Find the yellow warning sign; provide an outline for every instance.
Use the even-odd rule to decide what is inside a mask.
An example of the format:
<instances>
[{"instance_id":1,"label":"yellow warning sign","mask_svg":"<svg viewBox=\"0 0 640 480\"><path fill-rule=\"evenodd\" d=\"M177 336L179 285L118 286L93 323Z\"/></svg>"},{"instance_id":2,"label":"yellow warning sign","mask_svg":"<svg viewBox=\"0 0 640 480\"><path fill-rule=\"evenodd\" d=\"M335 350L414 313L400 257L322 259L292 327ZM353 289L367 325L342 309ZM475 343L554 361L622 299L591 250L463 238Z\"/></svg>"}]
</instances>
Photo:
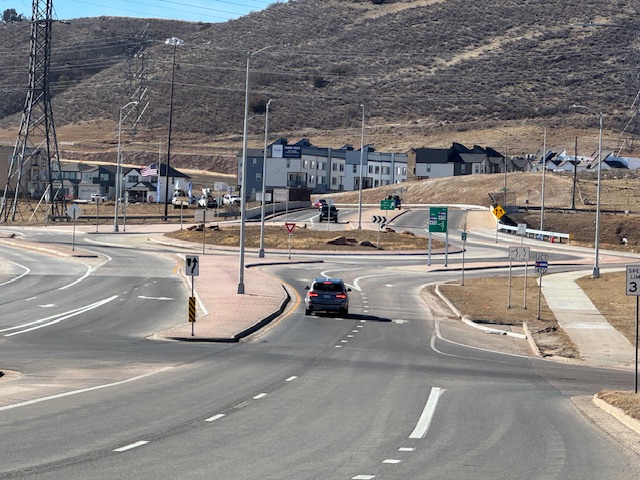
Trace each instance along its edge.
<instances>
[{"instance_id":1,"label":"yellow warning sign","mask_svg":"<svg viewBox=\"0 0 640 480\"><path fill-rule=\"evenodd\" d=\"M196 319L196 306L195 297L189 297L188 307L189 313L189 322L194 323L195 323Z\"/></svg>"},{"instance_id":2,"label":"yellow warning sign","mask_svg":"<svg viewBox=\"0 0 640 480\"><path fill-rule=\"evenodd\" d=\"M494 215L499 219L505 215L506 213L504 209L499 205L497 205L493 210Z\"/></svg>"}]
</instances>

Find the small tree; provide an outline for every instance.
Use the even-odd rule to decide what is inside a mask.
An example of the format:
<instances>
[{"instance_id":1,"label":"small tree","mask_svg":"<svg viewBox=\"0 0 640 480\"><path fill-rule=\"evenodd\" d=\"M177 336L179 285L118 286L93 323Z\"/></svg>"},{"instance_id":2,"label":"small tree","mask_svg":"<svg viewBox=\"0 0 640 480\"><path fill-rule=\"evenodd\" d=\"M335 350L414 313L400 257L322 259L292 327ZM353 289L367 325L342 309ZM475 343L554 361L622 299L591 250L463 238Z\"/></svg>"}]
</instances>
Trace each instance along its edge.
<instances>
[{"instance_id":1,"label":"small tree","mask_svg":"<svg viewBox=\"0 0 640 480\"><path fill-rule=\"evenodd\" d=\"M12 9L7 9L3 11L2 19L4 23L7 23L15 21L20 20L22 16L17 14L17 12L15 9L11 8Z\"/></svg>"}]
</instances>

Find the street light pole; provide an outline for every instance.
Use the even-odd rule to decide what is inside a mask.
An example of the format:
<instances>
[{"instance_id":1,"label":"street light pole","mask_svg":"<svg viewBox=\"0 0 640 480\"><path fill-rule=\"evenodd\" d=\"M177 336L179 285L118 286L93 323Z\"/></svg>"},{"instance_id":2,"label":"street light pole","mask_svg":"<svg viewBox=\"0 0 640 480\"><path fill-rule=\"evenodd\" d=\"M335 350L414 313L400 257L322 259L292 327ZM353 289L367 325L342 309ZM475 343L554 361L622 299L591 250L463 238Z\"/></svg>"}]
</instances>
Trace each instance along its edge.
<instances>
[{"instance_id":1,"label":"street light pole","mask_svg":"<svg viewBox=\"0 0 640 480\"><path fill-rule=\"evenodd\" d=\"M602 157L603 116L603 113L586 106L573 104L571 108L578 108L585 109L599 117L599 135L598 158L597 188L596 209L595 229L594 254L594 264L592 274L593 278L600 278L599 257L600 210L601 204L601 175L603 158Z\"/></svg>"},{"instance_id":2,"label":"street light pole","mask_svg":"<svg viewBox=\"0 0 640 480\"><path fill-rule=\"evenodd\" d=\"M131 105L137 105L138 101L132 101L121 107L119 113L118 136L117 166L116 171L115 186L116 193L115 191L116 198L114 216L114 223L113 232L119 232L118 219L118 215L120 198L122 195L121 188L122 184L121 179L122 174L121 155L121 142L122 120L123 122L122 112L125 108Z\"/></svg>"},{"instance_id":3,"label":"street light pole","mask_svg":"<svg viewBox=\"0 0 640 480\"><path fill-rule=\"evenodd\" d=\"M168 217L168 194L170 162L171 140L172 121L173 99L174 89L175 67L176 52L177 46L183 45L184 41L176 37L171 37L165 41L165 44L174 46L173 52L172 71L171 82L170 99L168 134L167 151L167 157L165 175L165 193L164 220L167 221Z\"/></svg>"},{"instance_id":4,"label":"street light pole","mask_svg":"<svg viewBox=\"0 0 640 480\"><path fill-rule=\"evenodd\" d=\"M364 145L364 136L365 114L365 108L363 104L359 105L362 109L361 134L361 141L360 162L359 185L359 195L358 222L358 230L362 230L362 202L363 180L363 167Z\"/></svg>"},{"instance_id":5,"label":"street light pole","mask_svg":"<svg viewBox=\"0 0 640 480\"><path fill-rule=\"evenodd\" d=\"M265 198L266 178L265 180L266 172L267 149L268 137L268 125L269 107L272 101L272 98L266 103L265 120L265 127L264 150L263 154L262 177L262 190L261 213L260 243L259 258L264 258L265 254L264 247L264 239L265 217Z\"/></svg>"},{"instance_id":6,"label":"street light pole","mask_svg":"<svg viewBox=\"0 0 640 480\"><path fill-rule=\"evenodd\" d=\"M250 69L250 61L251 57L267 49L279 46L274 44L262 48L256 51L246 53L246 67L245 90L245 99L243 137L242 167L241 170L241 214L240 237L239 274L237 294L245 294L244 279L245 234L246 211L247 169L247 154L248 132L249 77Z\"/></svg>"},{"instance_id":7,"label":"street light pole","mask_svg":"<svg viewBox=\"0 0 640 480\"><path fill-rule=\"evenodd\" d=\"M504 160L504 169L503 202L503 206L507 205L507 162L508 140L508 134L506 131L499 129L495 129L500 132L505 134L505 150L503 158Z\"/></svg>"}]
</instances>

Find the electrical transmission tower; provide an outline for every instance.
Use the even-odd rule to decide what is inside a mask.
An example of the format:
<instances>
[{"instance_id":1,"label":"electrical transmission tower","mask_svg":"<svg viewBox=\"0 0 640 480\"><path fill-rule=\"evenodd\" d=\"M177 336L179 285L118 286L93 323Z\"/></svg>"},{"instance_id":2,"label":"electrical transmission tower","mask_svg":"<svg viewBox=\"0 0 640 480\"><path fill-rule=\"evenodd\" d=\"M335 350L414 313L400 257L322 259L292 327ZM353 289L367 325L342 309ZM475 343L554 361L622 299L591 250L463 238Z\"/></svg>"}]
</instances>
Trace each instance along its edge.
<instances>
[{"instance_id":1,"label":"electrical transmission tower","mask_svg":"<svg viewBox=\"0 0 640 480\"><path fill-rule=\"evenodd\" d=\"M132 138L140 129L145 127L144 115L149 105L147 92L148 88L146 65L148 56L147 49L150 41L148 32L149 24L146 24L144 28L137 33L131 34L126 38L125 51L125 64L123 90L123 97L128 98L128 102L135 102L133 108L134 114L128 116L129 119L126 126L123 125L123 129L128 130Z\"/></svg>"},{"instance_id":2,"label":"electrical transmission tower","mask_svg":"<svg viewBox=\"0 0 640 480\"><path fill-rule=\"evenodd\" d=\"M43 202L50 204L48 212L53 215L61 215L64 207L64 193L60 171L60 162L49 89L49 78L51 51L52 0L33 0L30 39L29 88L23 110L20 127L9 167L7 180L0 206L0 222L15 221L17 216L22 220L30 220L37 217L38 208ZM38 204L35 208L31 203L39 198Z\"/></svg>"}]
</instances>

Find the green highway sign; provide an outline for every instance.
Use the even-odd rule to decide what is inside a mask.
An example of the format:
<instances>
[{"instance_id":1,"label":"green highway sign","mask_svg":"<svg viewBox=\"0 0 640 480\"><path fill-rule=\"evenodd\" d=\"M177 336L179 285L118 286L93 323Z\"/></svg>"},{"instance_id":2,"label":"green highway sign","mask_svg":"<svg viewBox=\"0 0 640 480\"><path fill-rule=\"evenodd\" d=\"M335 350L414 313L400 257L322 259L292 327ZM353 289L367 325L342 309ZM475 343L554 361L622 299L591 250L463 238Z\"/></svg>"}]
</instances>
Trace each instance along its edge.
<instances>
[{"instance_id":1,"label":"green highway sign","mask_svg":"<svg viewBox=\"0 0 640 480\"><path fill-rule=\"evenodd\" d=\"M395 203L393 199L385 199L380 201L380 210L394 210L395 208Z\"/></svg>"},{"instance_id":2,"label":"green highway sign","mask_svg":"<svg viewBox=\"0 0 640 480\"><path fill-rule=\"evenodd\" d=\"M429 224L428 229L429 233L435 232L438 233L443 233L447 232L448 228L447 224L448 220L448 207L430 207L429 212Z\"/></svg>"}]
</instances>

